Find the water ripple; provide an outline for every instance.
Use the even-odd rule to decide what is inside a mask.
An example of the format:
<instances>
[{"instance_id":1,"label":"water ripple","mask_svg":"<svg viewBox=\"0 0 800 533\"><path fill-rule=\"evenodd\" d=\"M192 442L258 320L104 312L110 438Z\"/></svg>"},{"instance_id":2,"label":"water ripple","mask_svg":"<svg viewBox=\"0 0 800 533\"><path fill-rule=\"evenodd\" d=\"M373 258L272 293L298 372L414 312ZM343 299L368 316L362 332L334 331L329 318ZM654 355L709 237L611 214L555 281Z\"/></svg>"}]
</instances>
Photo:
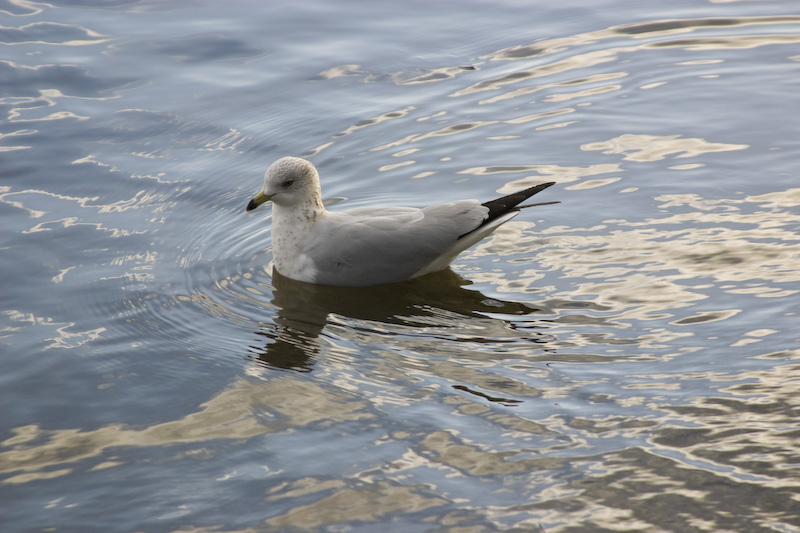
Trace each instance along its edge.
<instances>
[{"instance_id":1,"label":"water ripple","mask_svg":"<svg viewBox=\"0 0 800 533\"><path fill-rule=\"evenodd\" d=\"M800 190L793 181L798 125L791 118L800 16L770 16L788 3L692 5L694 17L674 18L681 4L630 5L618 14L595 4L540 7L534 26L527 6L494 4L457 11L436 2L427 6L438 18L372 4L348 10L319 2L314 11L289 5L197 3L188 8L156 2L69 2L57 7L0 0L2 15L27 17L0 27L1 62L0 127L3 299L0 327L8 405L0 451L0 480L12 529L44 530L64 524L106 530L369 529L375 522L409 530L790 530L797 529L797 312ZM527 212L457 259L453 270L392 286L350 290L297 283L271 271L270 211L243 212L268 163L285 153L307 154L321 170L326 201L346 207L394 202L412 205L505 192L553 178L564 202L557 208Z\"/></svg>"},{"instance_id":2,"label":"water ripple","mask_svg":"<svg viewBox=\"0 0 800 533\"><path fill-rule=\"evenodd\" d=\"M29 43L40 44L49 44L65 46L78 46L105 42L104 36L85 28L65 24L49 22L38 22L15 28L0 26L0 43L7 44L25 44Z\"/></svg>"}]
</instances>

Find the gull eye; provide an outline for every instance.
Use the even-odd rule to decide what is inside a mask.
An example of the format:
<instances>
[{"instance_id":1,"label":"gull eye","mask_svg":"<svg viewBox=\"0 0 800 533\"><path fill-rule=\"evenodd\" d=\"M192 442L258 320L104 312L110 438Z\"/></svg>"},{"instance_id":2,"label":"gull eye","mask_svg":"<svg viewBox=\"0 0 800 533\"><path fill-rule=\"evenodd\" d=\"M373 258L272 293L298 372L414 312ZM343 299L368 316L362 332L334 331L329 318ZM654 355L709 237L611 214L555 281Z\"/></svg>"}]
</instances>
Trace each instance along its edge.
<instances>
[{"instance_id":1,"label":"gull eye","mask_svg":"<svg viewBox=\"0 0 800 533\"><path fill-rule=\"evenodd\" d=\"M291 187L294 183L294 179L288 179L283 182L283 186L286 187Z\"/></svg>"}]
</instances>

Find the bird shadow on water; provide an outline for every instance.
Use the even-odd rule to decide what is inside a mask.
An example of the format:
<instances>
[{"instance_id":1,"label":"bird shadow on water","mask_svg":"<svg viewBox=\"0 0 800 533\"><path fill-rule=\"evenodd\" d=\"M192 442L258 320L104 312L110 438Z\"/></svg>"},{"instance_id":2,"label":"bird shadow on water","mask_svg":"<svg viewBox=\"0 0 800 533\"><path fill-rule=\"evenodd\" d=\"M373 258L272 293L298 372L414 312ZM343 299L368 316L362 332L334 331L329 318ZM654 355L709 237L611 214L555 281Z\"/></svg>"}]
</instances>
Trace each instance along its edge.
<instances>
[{"instance_id":1,"label":"bird shadow on water","mask_svg":"<svg viewBox=\"0 0 800 533\"><path fill-rule=\"evenodd\" d=\"M304 372L313 372L315 359L325 343L325 328L334 321L340 325L340 317L353 322L349 328L354 338L363 336L371 330L379 335L418 335L422 327L451 327L455 335L459 335L460 326L472 319L490 320L489 314L522 316L537 312L536 307L520 302L500 300L485 296L480 291L463 288L472 283L448 269L404 282L370 287L342 287L317 285L293 280L273 271L273 304L278 311L273 321L263 323L255 333L266 339L263 345L250 347L249 357L260 365L271 368ZM533 339L534 342L546 342L545 335L541 333L542 339Z\"/></svg>"}]
</instances>

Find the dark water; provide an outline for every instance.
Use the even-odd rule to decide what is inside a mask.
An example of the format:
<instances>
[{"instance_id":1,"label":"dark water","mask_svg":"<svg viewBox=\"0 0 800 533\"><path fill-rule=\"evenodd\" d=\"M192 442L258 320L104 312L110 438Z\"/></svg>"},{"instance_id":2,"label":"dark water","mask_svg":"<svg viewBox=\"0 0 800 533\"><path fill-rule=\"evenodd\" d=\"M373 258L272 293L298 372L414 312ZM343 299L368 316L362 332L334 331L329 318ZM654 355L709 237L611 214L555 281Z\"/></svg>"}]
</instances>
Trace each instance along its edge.
<instances>
[{"instance_id":1,"label":"dark water","mask_svg":"<svg viewBox=\"0 0 800 533\"><path fill-rule=\"evenodd\" d=\"M3 531L550 531L800 531L800 333L800 189L797 166L800 143L800 6L795 2L385 2L226 2L84 1L45 3L5 0L0 3L0 275L3 415L0 430L0 523ZM558 181L541 199L564 203L528 211L455 261L452 270L399 285L356 290L308 286L271 275L270 211L243 212L269 164L283 155L306 155L319 167L330 209L390 203L415 206L463 198L488 198L543 181Z\"/></svg>"}]
</instances>

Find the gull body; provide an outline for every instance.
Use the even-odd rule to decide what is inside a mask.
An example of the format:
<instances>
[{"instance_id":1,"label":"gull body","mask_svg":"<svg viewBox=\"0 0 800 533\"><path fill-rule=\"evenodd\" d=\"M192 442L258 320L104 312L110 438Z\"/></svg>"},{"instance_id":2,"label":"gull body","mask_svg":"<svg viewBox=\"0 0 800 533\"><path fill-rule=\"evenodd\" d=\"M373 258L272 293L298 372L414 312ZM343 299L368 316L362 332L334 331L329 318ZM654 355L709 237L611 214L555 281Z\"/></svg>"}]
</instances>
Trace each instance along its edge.
<instances>
[{"instance_id":1,"label":"gull body","mask_svg":"<svg viewBox=\"0 0 800 533\"><path fill-rule=\"evenodd\" d=\"M544 183L504 197L482 203L477 200L463 200L429 206L421 209L406 207L367 207L338 212L327 211L323 205L318 172L311 162L301 158L283 157L271 165L265 175L263 189L248 203L247 212L270 200L273 204L272 235L274 266L283 276L300 281L324 285L351 286L366 286L399 282L447 268L458 254L483 239L498 227L518 214L524 200L554 183Z\"/></svg>"}]
</instances>

